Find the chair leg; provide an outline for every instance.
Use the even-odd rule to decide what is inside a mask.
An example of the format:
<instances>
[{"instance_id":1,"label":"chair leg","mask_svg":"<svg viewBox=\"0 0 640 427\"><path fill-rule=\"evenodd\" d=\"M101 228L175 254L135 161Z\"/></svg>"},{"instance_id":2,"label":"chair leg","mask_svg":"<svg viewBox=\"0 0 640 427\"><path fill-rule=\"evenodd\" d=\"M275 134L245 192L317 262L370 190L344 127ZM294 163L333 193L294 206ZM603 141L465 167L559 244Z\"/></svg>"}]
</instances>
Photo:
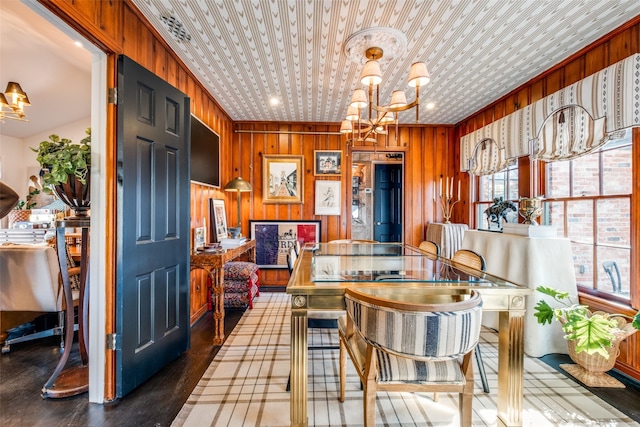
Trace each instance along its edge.
<instances>
[{"instance_id":1,"label":"chair leg","mask_svg":"<svg viewBox=\"0 0 640 427\"><path fill-rule=\"evenodd\" d=\"M490 390L487 379L481 354L480 345L478 344L475 349L475 356L478 367L478 371L481 379L483 390L486 393L490 393Z\"/></svg>"},{"instance_id":2,"label":"chair leg","mask_svg":"<svg viewBox=\"0 0 640 427\"><path fill-rule=\"evenodd\" d=\"M466 370L465 375L466 383L459 395L459 405L460 427L472 427L472 418L473 414L472 407L472 403L474 396L474 370L473 363L468 354L463 360L463 370ZM476 346L476 352L478 347Z\"/></svg>"}]
</instances>

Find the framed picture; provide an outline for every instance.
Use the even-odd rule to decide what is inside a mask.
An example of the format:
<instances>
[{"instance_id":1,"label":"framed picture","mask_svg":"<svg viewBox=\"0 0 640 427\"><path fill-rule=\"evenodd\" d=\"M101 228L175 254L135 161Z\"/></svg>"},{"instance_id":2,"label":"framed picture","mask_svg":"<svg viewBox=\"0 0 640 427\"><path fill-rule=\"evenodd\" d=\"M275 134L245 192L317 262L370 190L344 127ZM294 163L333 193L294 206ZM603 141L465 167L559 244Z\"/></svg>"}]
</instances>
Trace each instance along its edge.
<instances>
[{"instance_id":1,"label":"framed picture","mask_svg":"<svg viewBox=\"0 0 640 427\"><path fill-rule=\"evenodd\" d=\"M341 176L342 174L341 164L342 158L342 150L314 150L314 175L319 176L317 175Z\"/></svg>"},{"instance_id":2,"label":"framed picture","mask_svg":"<svg viewBox=\"0 0 640 427\"><path fill-rule=\"evenodd\" d=\"M315 185L315 215L341 215L341 182L339 181L316 180Z\"/></svg>"},{"instance_id":3,"label":"framed picture","mask_svg":"<svg viewBox=\"0 0 640 427\"><path fill-rule=\"evenodd\" d=\"M249 220L250 232L250 238L256 240L256 262L260 268L272 269L287 268L287 255L296 240L302 245L309 242L318 243L321 238L321 220L292 220Z\"/></svg>"},{"instance_id":4,"label":"framed picture","mask_svg":"<svg viewBox=\"0 0 640 427\"><path fill-rule=\"evenodd\" d=\"M219 243L223 239L228 237L227 221L226 218L225 201L221 199L212 199L210 199L210 211L211 235L211 241L214 243Z\"/></svg>"},{"instance_id":5,"label":"framed picture","mask_svg":"<svg viewBox=\"0 0 640 427\"><path fill-rule=\"evenodd\" d=\"M303 203L303 156L297 155L263 155L263 203L286 203L290 204Z\"/></svg>"},{"instance_id":6,"label":"framed picture","mask_svg":"<svg viewBox=\"0 0 640 427\"><path fill-rule=\"evenodd\" d=\"M205 246L206 242L206 227L196 227L193 231L193 250L196 250Z\"/></svg>"}]
</instances>

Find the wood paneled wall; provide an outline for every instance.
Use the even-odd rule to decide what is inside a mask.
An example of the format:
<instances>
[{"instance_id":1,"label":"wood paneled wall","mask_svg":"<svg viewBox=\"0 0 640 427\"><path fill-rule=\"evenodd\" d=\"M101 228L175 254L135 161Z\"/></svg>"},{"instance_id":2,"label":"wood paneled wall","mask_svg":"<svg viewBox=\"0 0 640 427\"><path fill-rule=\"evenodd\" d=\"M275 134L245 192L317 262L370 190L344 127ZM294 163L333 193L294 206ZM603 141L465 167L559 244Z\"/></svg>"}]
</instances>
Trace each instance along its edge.
<instances>
[{"instance_id":1,"label":"wood paneled wall","mask_svg":"<svg viewBox=\"0 0 640 427\"><path fill-rule=\"evenodd\" d=\"M455 130L455 150L458 158L460 149L459 138L494 121L582 79L635 53L640 52L640 15L611 33L485 108L456 125ZM638 249L640 245L640 164L640 130L636 127L633 134L632 164L634 165L633 176L634 185L631 206L631 266L632 306L640 309L640 257ZM636 334L621 344L621 354L616 365L618 369L640 380L640 334ZM596 297L584 294L580 296L581 302L590 306L595 310L631 314L632 310L611 303ZM522 159L519 163L522 178L528 176L529 163L527 159ZM521 188L529 188L528 182L521 182ZM460 218L460 222L468 222L468 217ZM520 194L525 195L526 191Z\"/></svg>"},{"instance_id":2,"label":"wood paneled wall","mask_svg":"<svg viewBox=\"0 0 640 427\"><path fill-rule=\"evenodd\" d=\"M423 240L425 224L442 219L440 210L433 201L434 182L439 180L440 175L453 176L454 150L452 126L401 126L397 140L393 134L379 140L377 146L360 144L347 147L343 135L338 134L339 124L238 122L231 159L234 175L240 175L252 184L254 192L242 194L242 217L243 233L248 233L249 220L277 219L282 220L321 219L321 240L351 238L351 156L353 151L403 152L405 156L404 171L404 206L408 208L404 214L403 228L406 243L417 245ZM263 204L263 158L264 154L289 154L302 155L304 159L303 188L303 204ZM340 180L342 184L341 205L341 216L315 216L315 179ZM343 150L343 173L341 177L314 177L314 150ZM266 270L261 273L262 284L284 286L288 280L287 270ZM237 217L235 198L227 207L229 219Z\"/></svg>"}]
</instances>

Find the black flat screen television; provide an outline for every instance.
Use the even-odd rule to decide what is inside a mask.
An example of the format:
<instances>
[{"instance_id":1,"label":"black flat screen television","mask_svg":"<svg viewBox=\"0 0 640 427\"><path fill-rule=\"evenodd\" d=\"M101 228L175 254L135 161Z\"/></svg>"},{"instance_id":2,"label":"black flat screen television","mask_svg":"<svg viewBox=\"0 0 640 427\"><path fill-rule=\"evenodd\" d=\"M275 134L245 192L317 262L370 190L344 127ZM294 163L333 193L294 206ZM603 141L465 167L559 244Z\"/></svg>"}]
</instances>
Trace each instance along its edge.
<instances>
[{"instance_id":1,"label":"black flat screen television","mask_svg":"<svg viewBox=\"0 0 640 427\"><path fill-rule=\"evenodd\" d=\"M220 137L215 132L196 117L191 114L191 143L190 166L190 177L191 181L208 186L220 187Z\"/></svg>"}]
</instances>

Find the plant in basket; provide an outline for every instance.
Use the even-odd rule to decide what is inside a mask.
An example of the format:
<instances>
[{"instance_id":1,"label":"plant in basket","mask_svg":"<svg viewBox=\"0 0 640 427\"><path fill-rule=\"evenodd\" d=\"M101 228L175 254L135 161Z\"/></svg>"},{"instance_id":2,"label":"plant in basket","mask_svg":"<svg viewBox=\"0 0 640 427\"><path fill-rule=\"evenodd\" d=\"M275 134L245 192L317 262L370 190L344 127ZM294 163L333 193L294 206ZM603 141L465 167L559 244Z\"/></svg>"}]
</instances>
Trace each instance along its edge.
<instances>
[{"instance_id":1,"label":"plant in basket","mask_svg":"<svg viewBox=\"0 0 640 427\"><path fill-rule=\"evenodd\" d=\"M538 286L536 290L553 298L559 308L552 308L545 300L540 300L534 308L534 315L540 324L552 323L554 319L560 322L565 333L565 338L568 342L569 354L571 359L579 365L564 364L559 366L589 387L625 387L620 382L603 373L612 369L619 353L619 344L625 339L640 329L640 312L636 312L633 317L619 313L613 314L597 311L592 313L587 306L575 303L571 299L568 292L560 292L550 287Z\"/></svg>"},{"instance_id":2,"label":"plant in basket","mask_svg":"<svg viewBox=\"0 0 640 427\"><path fill-rule=\"evenodd\" d=\"M90 190L91 142L91 129L87 128L86 132L87 136L78 143L73 143L70 139L62 138L54 134L50 135L48 140L42 141L37 149L31 148L37 155L37 160L43 169L44 173L42 177L45 184L50 185L57 196L74 211L76 216L86 216L90 205Z\"/></svg>"}]
</instances>

